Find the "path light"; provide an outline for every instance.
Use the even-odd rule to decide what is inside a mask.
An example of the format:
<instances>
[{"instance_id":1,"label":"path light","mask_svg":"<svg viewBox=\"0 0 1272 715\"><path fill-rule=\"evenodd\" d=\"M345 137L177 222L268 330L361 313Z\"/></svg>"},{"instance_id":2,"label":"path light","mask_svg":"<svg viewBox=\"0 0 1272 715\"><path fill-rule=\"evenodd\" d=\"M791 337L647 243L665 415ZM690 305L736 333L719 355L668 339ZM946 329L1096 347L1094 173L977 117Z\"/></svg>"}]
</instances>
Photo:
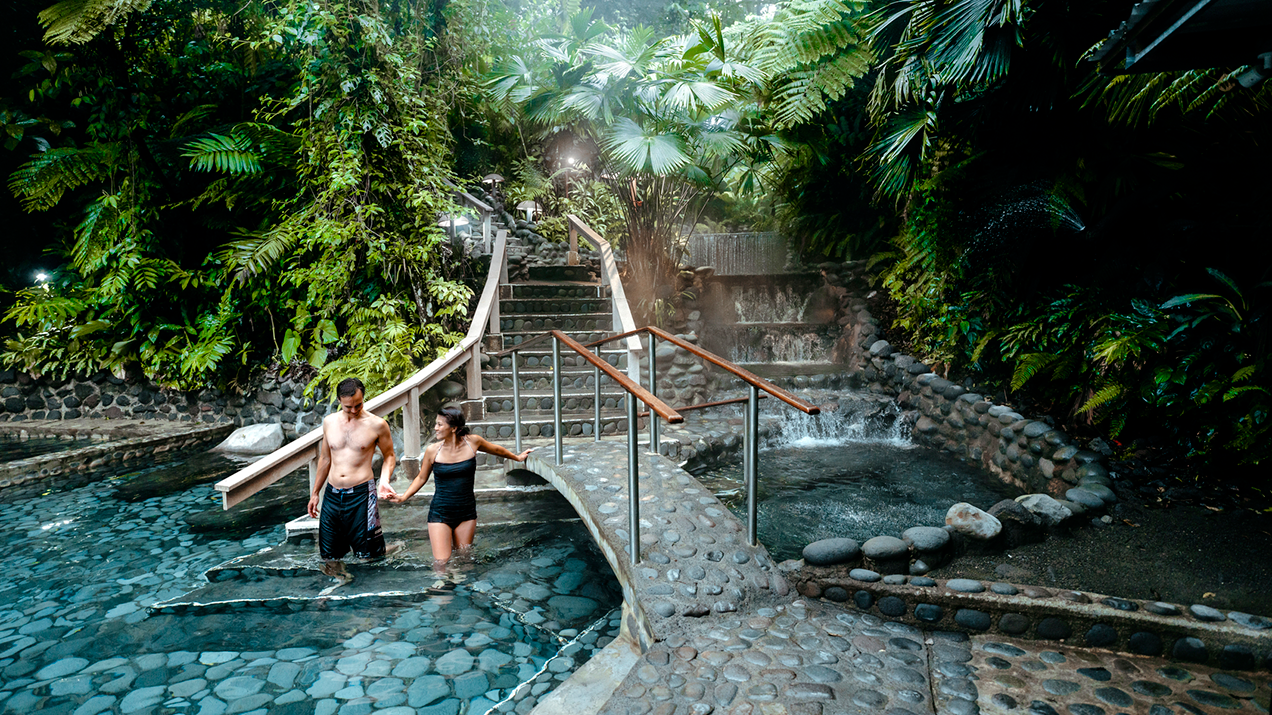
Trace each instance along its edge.
<instances>
[{"instance_id":1,"label":"path light","mask_svg":"<svg viewBox=\"0 0 1272 715\"><path fill-rule=\"evenodd\" d=\"M505 181L504 177L496 173L492 173L487 175L481 180L483 184L489 184L496 185Z\"/></svg>"},{"instance_id":2,"label":"path light","mask_svg":"<svg viewBox=\"0 0 1272 715\"><path fill-rule=\"evenodd\" d=\"M516 210L523 211L526 213L526 221L528 222L533 220L533 215L537 213L542 213L542 206L536 201L527 200L521 202L516 206Z\"/></svg>"},{"instance_id":3,"label":"path light","mask_svg":"<svg viewBox=\"0 0 1272 715\"><path fill-rule=\"evenodd\" d=\"M452 218L448 213L443 213L439 215L439 220L437 224L440 227L446 228L451 238L454 239L455 235L455 228L458 226L465 226L469 224L468 218L462 215L458 215Z\"/></svg>"},{"instance_id":4,"label":"path light","mask_svg":"<svg viewBox=\"0 0 1272 715\"><path fill-rule=\"evenodd\" d=\"M44 271L40 271L35 274L35 280L39 283L45 283L49 277Z\"/></svg>"}]
</instances>

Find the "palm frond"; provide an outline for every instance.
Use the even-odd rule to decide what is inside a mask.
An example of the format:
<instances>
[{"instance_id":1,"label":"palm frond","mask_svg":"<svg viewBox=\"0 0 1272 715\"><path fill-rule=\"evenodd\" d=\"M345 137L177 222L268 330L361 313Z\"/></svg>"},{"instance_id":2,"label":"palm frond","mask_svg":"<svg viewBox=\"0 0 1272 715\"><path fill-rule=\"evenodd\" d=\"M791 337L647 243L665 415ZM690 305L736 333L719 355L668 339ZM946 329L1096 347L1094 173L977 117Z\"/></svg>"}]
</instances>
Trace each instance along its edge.
<instances>
[{"instance_id":1,"label":"palm frond","mask_svg":"<svg viewBox=\"0 0 1272 715\"><path fill-rule=\"evenodd\" d=\"M132 13L145 11L151 4L151 0L63 0L38 13L38 20L46 29L45 40L52 44L81 44L87 42Z\"/></svg>"},{"instance_id":2,"label":"palm frond","mask_svg":"<svg viewBox=\"0 0 1272 715\"><path fill-rule=\"evenodd\" d=\"M199 171L219 171L232 174L252 174L261 172L260 159L252 148L252 141L237 133L233 133L228 136L213 134L193 140L186 144L186 151L181 155L190 158L190 168Z\"/></svg>"},{"instance_id":3,"label":"palm frond","mask_svg":"<svg viewBox=\"0 0 1272 715\"><path fill-rule=\"evenodd\" d=\"M109 177L116 155L114 144L99 147L51 149L33 156L31 160L19 167L10 177L9 187L15 196L22 199L24 208L29 211L41 211L53 208L67 191Z\"/></svg>"}]
</instances>

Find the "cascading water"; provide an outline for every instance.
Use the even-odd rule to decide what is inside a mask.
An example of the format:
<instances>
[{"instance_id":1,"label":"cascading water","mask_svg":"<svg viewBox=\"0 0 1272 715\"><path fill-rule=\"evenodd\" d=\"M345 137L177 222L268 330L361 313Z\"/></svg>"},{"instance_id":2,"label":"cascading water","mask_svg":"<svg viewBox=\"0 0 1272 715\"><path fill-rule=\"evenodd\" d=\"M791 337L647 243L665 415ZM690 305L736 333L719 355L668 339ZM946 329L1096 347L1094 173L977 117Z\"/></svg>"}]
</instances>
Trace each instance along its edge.
<instances>
[{"instance_id":1,"label":"cascading water","mask_svg":"<svg viewBox=\"0 0 1272 715\"><path fill-rule=\"evenodd\" d=\"M845 446L856 444L882 445L902 449L910 449L915 447L910 438L910 429L907 422L901 418L901 411L894 402L857 402L816 415L785 409L780 423L780 431L763 446L768 449Z\"/></svg>"},{"instance_id":2,"label":"cascading water","mask_svg":"<svg viewBox=\"0 0 1272 715\"><path fill-rule=\"evenodd\" d=\"M910 526L942 526L949 506L960 501L989 505L1013 495L1010 489L971 466L940 453L918 448L910 441L908 424L894 403L860 395L839 395L828 399L839 403L817 416L808 416L770 399L762 403L764 412L780 419L769 422L778 428L761 450L758 461L759 539L777 559L799 558L804 545L823 538L846 537L862 541L880 535L900 536ZM746 497L740 463L716 466L697 477L737 514L745 513Z\"/></svg>"},{"instance_id":3,"label":"cascading water","mask_svg":"<svg viewBox=\"0 0 1272 715\"><path fill-rule=\"evenodd\" d=\"M729 352L729 359L733 362L742 364L757 363L807 363L823 361L833 346L833 338L818 326L788 325L777 324L743 329L737 328L734 343Z\"/></svg>"},{"instance_id":4,"label":"cascading water","mask_svg":"<svg viewBox=\"0 0 1272 715\"><path fill-rule=\"evenodd\" d=\"M693 234L687 241L687 262L693 266L711 266L719 276L747 275L766 275L784 273L788 257L785 238L776 232L749 233Z\"/></svg>"},{"instance_id":5,"label":"cascading water","mask_svg":"<svg viewBox=\"0 0 1272 715\"><path fill-rule=\"evenodd\" d=\"M810 291L797 291L794 285L788 284L784 286L773 285L755 286L733 286L730 292L738 318L736 322L740 324L757 323L804 323L807 308L813 296Z\"/></svg>"}]
</instances>

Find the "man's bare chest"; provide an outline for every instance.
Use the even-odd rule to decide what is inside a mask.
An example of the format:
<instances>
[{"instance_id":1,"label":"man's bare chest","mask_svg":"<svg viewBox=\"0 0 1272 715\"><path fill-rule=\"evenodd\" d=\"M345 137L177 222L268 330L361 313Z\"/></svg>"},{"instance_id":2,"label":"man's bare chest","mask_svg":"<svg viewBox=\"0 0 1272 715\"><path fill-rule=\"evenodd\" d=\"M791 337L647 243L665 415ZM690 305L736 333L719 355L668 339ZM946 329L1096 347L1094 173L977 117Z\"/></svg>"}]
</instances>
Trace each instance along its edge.
<instances>
[{"instance_id":1,"label":"man's bare chest","mask_svg":"<svg viewBox=\"0 0 1272 715\"><path fill-rule=\"evenodd\" d=\"M353 423L348 425L338 424L328 430L326 436L330 449L334 452L345 452L364 453L372 451L375 447L377 440L377 433L371 426L364 423Z\"/></svg>"}]
</instances>

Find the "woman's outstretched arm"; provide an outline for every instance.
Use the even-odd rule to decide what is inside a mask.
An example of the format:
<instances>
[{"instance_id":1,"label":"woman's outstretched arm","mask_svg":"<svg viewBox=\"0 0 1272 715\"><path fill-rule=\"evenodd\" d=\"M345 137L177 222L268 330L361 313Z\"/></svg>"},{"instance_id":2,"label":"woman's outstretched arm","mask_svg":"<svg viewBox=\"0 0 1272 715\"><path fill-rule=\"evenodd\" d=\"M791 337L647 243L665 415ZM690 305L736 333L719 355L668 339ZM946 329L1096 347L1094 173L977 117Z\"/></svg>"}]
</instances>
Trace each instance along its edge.
<instances>
[{"instance_id":1,"label":"woman's outstretched arm","mask_svg":"<svg viewBox=\"0 0 1272 715\"><path fill-rule=\"evenodd\" d=\"M533 448L526 449L519 455L504 447L490 442L484 438L476 435L471 435L470 438L475 449L519 462L524 462L527 457L533 451Z\"/></svg>"},{"instance_id":2,"label":"woman's outstretched arm","mask_svg":"<svg viewBox=\"0 0 1272 715\"><path fill-rule=\"evenodd\" d=\"M395 503L404 503L421 489L427 482L430 476L439 443L425 449L421 457L420 471L404 493L390 496L389 500Z\"/></svg>"}]
</instances>

